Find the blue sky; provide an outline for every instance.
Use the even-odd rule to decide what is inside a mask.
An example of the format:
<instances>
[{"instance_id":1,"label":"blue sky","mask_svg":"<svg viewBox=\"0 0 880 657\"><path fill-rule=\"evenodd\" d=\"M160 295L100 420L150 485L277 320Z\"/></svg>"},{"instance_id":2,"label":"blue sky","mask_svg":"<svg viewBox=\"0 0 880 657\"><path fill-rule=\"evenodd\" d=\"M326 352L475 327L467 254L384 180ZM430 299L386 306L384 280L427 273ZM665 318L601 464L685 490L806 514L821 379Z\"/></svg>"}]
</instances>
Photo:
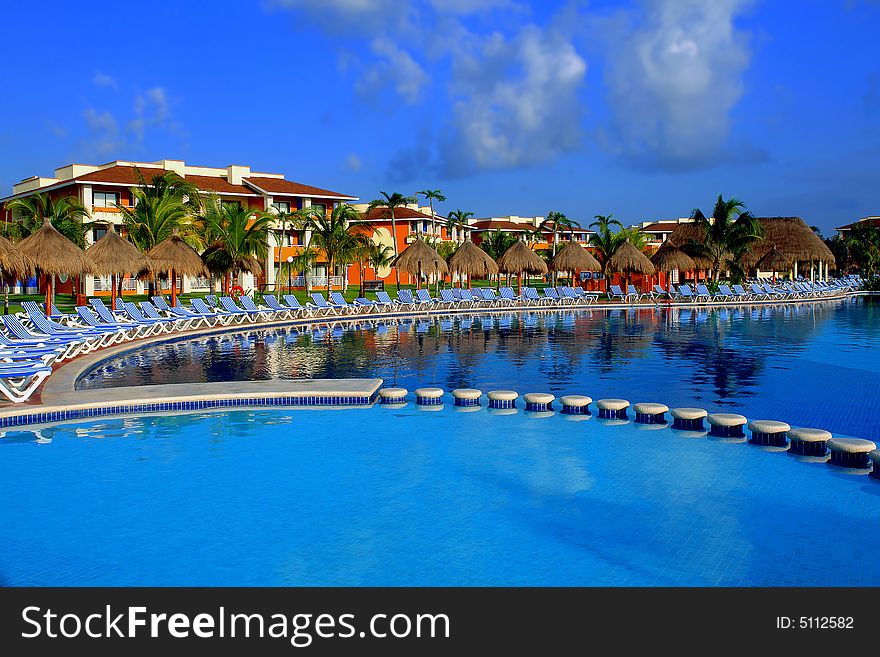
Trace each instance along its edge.
<instances>
[{"instance_id":1,"label":"blue sky","mask_svg":"<svg viewBox=\"0 0 880 657\"><path fill-rule=\"evenodd\" d=\"M427 187L442 189L449 199L440 210L462 208L483 215L540 214L557 209L588 224L594 215L612 213L626 223L687 215L696 206L708 211L716 194L737 195L758 215L797 215L825 230L868 214L880 214L880 3L876 0L667 0L524 2L513 0L278 0L204 3L183 0L175 3L42 3L38 13L22 2L5 7L5 24L16 26L0 44L5 102L0 103L0 188L5 196L17 180L72 162L173 159L204 165L250 164L255 170L284 172L288 178L371 199L381 190L409 193Z\"/></svg>"}]
</instances>

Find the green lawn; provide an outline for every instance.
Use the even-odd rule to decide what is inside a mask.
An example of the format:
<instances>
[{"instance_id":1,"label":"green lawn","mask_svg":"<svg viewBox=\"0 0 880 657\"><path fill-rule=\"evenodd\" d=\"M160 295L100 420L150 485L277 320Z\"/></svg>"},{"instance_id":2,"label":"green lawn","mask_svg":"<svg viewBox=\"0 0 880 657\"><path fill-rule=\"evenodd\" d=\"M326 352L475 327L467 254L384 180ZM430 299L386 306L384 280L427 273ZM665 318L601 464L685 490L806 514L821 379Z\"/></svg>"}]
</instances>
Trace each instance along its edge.
<instances>
[{"instance_id":1,"label":"green lawn","mask_svg":"<svg viewBox=\"0 0 880 657\"><path fill-rule=\"evenodd\" d=\"M14 314L23 311L20 304L24 301L33 301L42 302L45 297L41 294L14 294L9 296L9 312ZM63 313L73 313L75 302L73 296L69 294L57 294L55 302L56 307ZM354 286L342 294L349 303L359 296L359 290L357 286ZM471 283L473 287L496 287L496 281L475 280ZM148 295L127 295L123 296L126 301L140 302L149 299ZM293 294L303 303L310 300L305 290L294 290ZM204 293L193 294L193 293L179 295L180 300L185 301L194 297L204 297ZM386 285L386 290L393 299L396 295L396 285ZM532 281L531 286L541 289L547 286L543 283L537 284ZM415 289L415 285L400 285L401 289ZM314 288L313 292L325 292L325 288ZM428 288L433 297L435 292L433 285ZM367 298L374 298L374 294L368 291ZM516 289L516 284L514 280L511 285ZM266 293L273 294L273 290ZM448 283L443 287L449 287Z\"/></svg>"}]
</instances>

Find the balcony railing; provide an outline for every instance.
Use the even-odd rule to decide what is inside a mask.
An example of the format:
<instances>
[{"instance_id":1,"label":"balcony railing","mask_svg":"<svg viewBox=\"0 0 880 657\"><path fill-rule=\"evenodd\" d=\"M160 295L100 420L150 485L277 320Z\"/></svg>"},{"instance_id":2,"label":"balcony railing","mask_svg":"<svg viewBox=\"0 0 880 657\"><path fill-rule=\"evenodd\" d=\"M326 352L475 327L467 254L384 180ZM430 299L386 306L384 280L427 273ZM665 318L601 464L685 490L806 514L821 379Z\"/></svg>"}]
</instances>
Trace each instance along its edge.
<instances>
[{"instance_id":1,"label":"balcony railing","mask_svg":"<svg viewBox=\"0 0 880 657\"><path fill-rule=\"evenodd\" d=\"M94 276L94 292L107 292L112 291L112 278L108 276ZM122 280L122 290L125 291L132 292L137 290L137 279L126 278Z\"/></svg>"}]
</instances>

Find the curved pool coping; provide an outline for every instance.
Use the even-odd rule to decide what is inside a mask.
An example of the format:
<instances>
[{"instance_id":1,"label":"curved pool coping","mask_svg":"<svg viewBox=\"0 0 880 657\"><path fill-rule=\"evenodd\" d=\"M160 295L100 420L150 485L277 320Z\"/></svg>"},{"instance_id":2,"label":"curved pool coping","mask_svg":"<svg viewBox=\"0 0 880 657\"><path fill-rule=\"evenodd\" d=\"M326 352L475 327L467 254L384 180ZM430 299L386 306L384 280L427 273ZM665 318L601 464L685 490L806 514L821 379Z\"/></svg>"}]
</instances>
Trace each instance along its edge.
<instances>
[{"instance_id":1,"label":"curved pool coping","mask_svg":"<svg viewBox=\"0 0 880 657\"><path fill-rule=\"evenodd\" d=\"M372 405L382 384L382 379L333 379L234 381L170 384L77 390L76 386L79 380L102 363L119 355L142 350L150 346L238 332L310 325L349 325L365 321L518 312L556 313L569 310L653 310L665 308L706 308L778 306L838 301L849 297L873 294L865 291L849 291L837 295L813 299L792 299L769 301L633 304L614 303L592 304L570 304L562 306L501 306L490 308L447 308L403 312L395 311L336 316L310 317L200 328L148 337L109 347L75 358L58 366L39 391L39 402L0 409L0 428L30 424L52 423L105 415L204 410L234 406L316 406L327 407Z\"/></svg>"}]
</instances>

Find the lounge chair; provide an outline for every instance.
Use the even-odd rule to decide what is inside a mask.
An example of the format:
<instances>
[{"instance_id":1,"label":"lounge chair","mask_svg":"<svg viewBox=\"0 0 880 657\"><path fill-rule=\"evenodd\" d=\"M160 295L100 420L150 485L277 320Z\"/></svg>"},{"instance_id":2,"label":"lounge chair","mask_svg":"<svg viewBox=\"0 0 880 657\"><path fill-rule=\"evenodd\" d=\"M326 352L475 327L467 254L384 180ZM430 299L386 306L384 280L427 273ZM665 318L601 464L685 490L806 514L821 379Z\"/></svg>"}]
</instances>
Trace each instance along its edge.
<instances>
[{"instance_id":1,"label":"lounge chair","mask_svg":"<svg viewBox=\"0 0 880 657\"><path fill-rule=\"evenodd\" d=\"M546 299L548 299L548 302L554 305L559 305L563 303L563 299L559 295L556 289L552 287L544 287L543 290L543 294Z\"/></svg>"},{"instance_id":2,"label":"lounge chair","mask_svg":"<svg viewBox=\"0 0 880 657\"><path fill-rule=\"evenodd\" d=\"M192 329L193 325L202 323L202 319L196 316L188 317L169 315L163 315L150 301L143 301L139 304L141 314L148 320L152 320L156 322L157 326L166 332L170 332L174 330L187 330Z\"/></svg>"},{"instance_id":3,"label":"lounge chair","mask_svg":"<svg viewBox=\"0 0 880 657\"><path fill-rule=\"evenodd\" d=\"M215 317L210 317L196 313L185 308L181 305L179 299L177 306L171 307L163 296L152 296L152 302L155 308L160 312L164 312L170 317L175 317L182 320L187 319L191 320L191 327L201 323L208 327L212 327L219 323L219 319Z\"/></svg>"},{"instance_id":4,"label":"lounge chair","mask_svg":"<svg viewBox=\"0 0 880 657\"><path fill-rule=\"evenodd\" d=\"M102 329L79 326L73 327L56 322L46 317L36 303L25 301L22 306L33 326L44 334L50 336L66 338L75 338L89 341L92 349L107 346L120 340L115 329Z\"/></svg>"},{"instance_id":5,"label":"lounge chair","mask_svg":"<svg viewBox=\"0 0 880 657\"><path fill-rule=\"evenodd\" d=\"M494 289L490 288L477 288L484 302L490 305L495 306L499 305L501 300L496 294Z\"/></svg>"},{"instance_id":6,"label":"lounge chair","mask_svg":"<svg viewBox=\"0 0 880 657\"><path fill-rule=\"evenodd\" d=\"M688 284L681 284L678 289L678 300L683 301L699 301L697 294L694 292Z\"/></svg>"},{"instance_id":7,"label":"lounge chair","mask_svg":"<svg viewBox=\"0 0 880 657\"><path fill-rule=\"evenodd\" d=\"M305 305L302 305L297 297L292 294L284 294L283 298L286 306L301 313L301 316L314 316L315 308L312 304L307 302Z\"/></svg>"},{"instance_id":8,"label":"lounge chair","mask_svg":"<svg viewBox=\"0 0 880 657\"><path fill-rule=\"evenodd\" d=\"M451 308L458 307L462 303L460 299L456 297L451 289L440 289L440 299L437 304L445 305L446 308Z\"/></svg>"},{"instance_id":9,"label":"lounge chair","mask_svg":"<svg viewBox=\"0 0 880 657\"><path fill-rule=\"evenodd\" d=\"M432 298L427 290L423 288L419 288L416 292L415 298L416 302L423 304L430 305L436 304L438 302L433 298Z\"/></svg>"},{"instance_id":10,"label":"lounge chair","mask_svg":"<svg viewBox=\"0 0 880 657\"><path fill-rule=\"evenodd\" d=\"M117 322L111 323L103 323L97 315L90 308L83 306L77 306L75 310L78 317L83 326L94 329L104 331L108 334L114 334L115 338L107 344L110 345L133 339L139 336L141 328L130 323Z\"/></svg>"},{"instance_id":11,"label":"lounge chair","mask_svg":"<svg viewBox=\"0 0 880 657\"><path fill-rule=\"evenodd\" d=\"M233 321L241 321L238 316L224 312L213 311L202 298L194 298L190 300L190 305L195 313L203 317L218 321L222 325L228 325Z\"/></svg>"},{"instance_id":12,"label":"lounge chair","mask_svg":"<svg viewBox=\"0 0 880 657\"><path fill-rule=\"evenodd\" d=\"M753 296L750 292L745 290L741 284L733 284L733 290L736 297L742 300L750 300Z\"/></svg>"},{"instance_id":13,"label":"lounge chair","mask_svg":"<svg viewBox=\"0 0 880 657\"><path fill-rule=\"evenodd\" d=\"M239 325L247 321L252 323L256 321L259 316L259 311L255 313L255 312L248 311L238 306L235 302L235 300L228 296L221 296L219 300L222 310L231 316L238 318Z\"/></svg>"},{"instance_id":14,"label":"lounge chair","mask_svg":"<svg viewBox=\"0 0 880 657\"><path fill-rule=\"evenodd\" d=\"M259 307L253 299L253 298L247 295L243 295L239 297L239 302L242 308L253 315L259 320L264 318L266 321L277 318L278 312L268 307Z\"/></svg>"},{"instance_id":15,"label":"lounge chair","mask_svg":"<svg viewBox=\"0 0 880 657\"><path fill-rule=\"evenodd\" d=\"M380 291L375 292L376 299L378 304L382 307L384 311L389 311L394 309L397 304L392 300L387 291Z\"/></svg>"},{"instance_id":16,"label":"lounge chair","mask_svg":"<svg viewBox=\"0 0 880 657\"><path fill-rule=\"evenodd\" d=\"M310 294L313 306L319 311L322 311L324 315L338 315L343 311L334 304L330 304L325 298L322 293L314 292Z\"/></svg>"},{"instance_id":17,"label":"lounge chair","mask_svg":"<svg viewBox=\"0 0 880 657\"><path fill-rule=\"evenodd\" d=\"M462 288L457 291L463 303L469 304L469 307L473 307L477 305L482 305L483 302L482 295L477 296L472 290Z\"/></svg>"},{"instance_id":18,"label":"lounge chair","mask_svg":"<svg viewBox=\"0 0 880 657\"><path fill-rule=\"evenodd\" d=\"M338 308L349 313L360 313L365 311L364 307L354 304L348 303L340 292L336 291L331 291L330 296L330 302Z\"/></svg>"},{"instance_id":19,"label":"lounge chair","mask_svg":"<svg viewBox=\"0 0 880 657\"><path fill-rule=\"evenodd\" d=\"M32 333L22 324L20 319L13 315L0 316L3 327L10 333L12 338L0 332L0 344L6 350L16 350L27 349L35 356L40 356L46 353L58 352L57 361L75 357L87 349L88 343L84 341L74 339L56 338L44 335L40 336Z\"/></svg>"},{"instance_id":20,"label":"lounge chair","mask_svg":"<svg viewBox=\"0 0 880 657\"><path fill-rule=\"evenodd\" d=\"M97 298L89 299L90 305L100 321L105 324L111 325L115 323L127 324L134 333L134 337L146 337L159 332L160 330L155 321L150 321L146 319L142 321L136 321L128 317L119 318L104 304L103 300ZM122 299L117 299L118 303Z\"/></svg>"},{"instance_id":21,"label":"lounge chair","mask_svg":"<svg viewBox=\"0 0 880 657\"><path fill-rule=\"evenodd\" d=\"M12 362L0 362L0 392L8 399L14 403L22 403L26 401L52 372L52 368L41 360L23 360Z\"/></svg>"},{"instance_id":22,"label":"lounge chair","mask_svg":"<svg viewBox=\"0 0 880 657\"><path fill-rule=\"evenodd\" d=\"M611 285L608 294L609 300L613 300L618 299L622 302L627 302L627 295L624 294L620 286L616 285Z\"/></svg>"},{"instance_id":23,"label":"lounge chair","mask_svg":"<svg viewBox=\"0 0 880 657\"><path fill-rule=\"evenodd\" d=\"M500 295L499 303L508 306L515 306L522 300L516 294L512 288L505 286L506 287L501 287L499 291Z\"/></svg>"},{"instance_id":24,"label":"lounge chair","mask_svg":"<svg viewBox=\"0 0 880 657\"><path fill-rule=\"evenodd\" d=\"M634 285L629 284L627 290L627 298L632 299L636 302L640 302L644 298L649 296L648 294L641 292L636 289Z\"/></svg>"},{"instance_id":25,"label":"lounge chair","mask_svg":"<svg viewBox=\"0 0 880 657\"><path fill-rule=\"evenodd\" d=\"M522 298L527 306L532 305L546 305L551 302L545 297L539 296L537 290L532 287L522 287Z\"/></svg>"},{"instance_id":26,"label":"lounge chair","mask_svg":"<svg viewBox=\"0 0 880 657\"><path fill-rule=\"evenodd\" d=\"M668 291L663 289L661 285L655 284L653 287L653 291L654 293L652 298L656 301L664 298L670 300L673 298L672 294Z\"/></svg>"},{"instance_id":27,"label":"lounge chair","mask_svg":"<svg viewBox=\"0 0 880 657\"><path fill-rule=\"evenodd\" d=\"M275 296L266 294L267 295L263 295L263 301L269 309L275 313L276 315L286 319L290 319L294 317L297 312L295 309L287 307L281 304Z\"/></svg>"},{"instance_id":28,"label":"lounge chair","mask_svg":"<svg viewBox=\"0 0 880 657\"><path fill-rule=\"evenodd\" d=\"M708 302L713 300L713 295L705 284L696 284L696 298L698 302L701 298Z\"/></svg>"},{"instance_id":29,"label":"lounge chair","mask_svg":"<svg viewBox=\"0 0 880 657\"><path fill-rule=\"evenodd\" d=\"M408 289L399 289L397 292L397 300L399 305L408 307L409 308L414 308L418 303L415 299L413 295L412 290Z\"/></svg>"}]
</instances>

